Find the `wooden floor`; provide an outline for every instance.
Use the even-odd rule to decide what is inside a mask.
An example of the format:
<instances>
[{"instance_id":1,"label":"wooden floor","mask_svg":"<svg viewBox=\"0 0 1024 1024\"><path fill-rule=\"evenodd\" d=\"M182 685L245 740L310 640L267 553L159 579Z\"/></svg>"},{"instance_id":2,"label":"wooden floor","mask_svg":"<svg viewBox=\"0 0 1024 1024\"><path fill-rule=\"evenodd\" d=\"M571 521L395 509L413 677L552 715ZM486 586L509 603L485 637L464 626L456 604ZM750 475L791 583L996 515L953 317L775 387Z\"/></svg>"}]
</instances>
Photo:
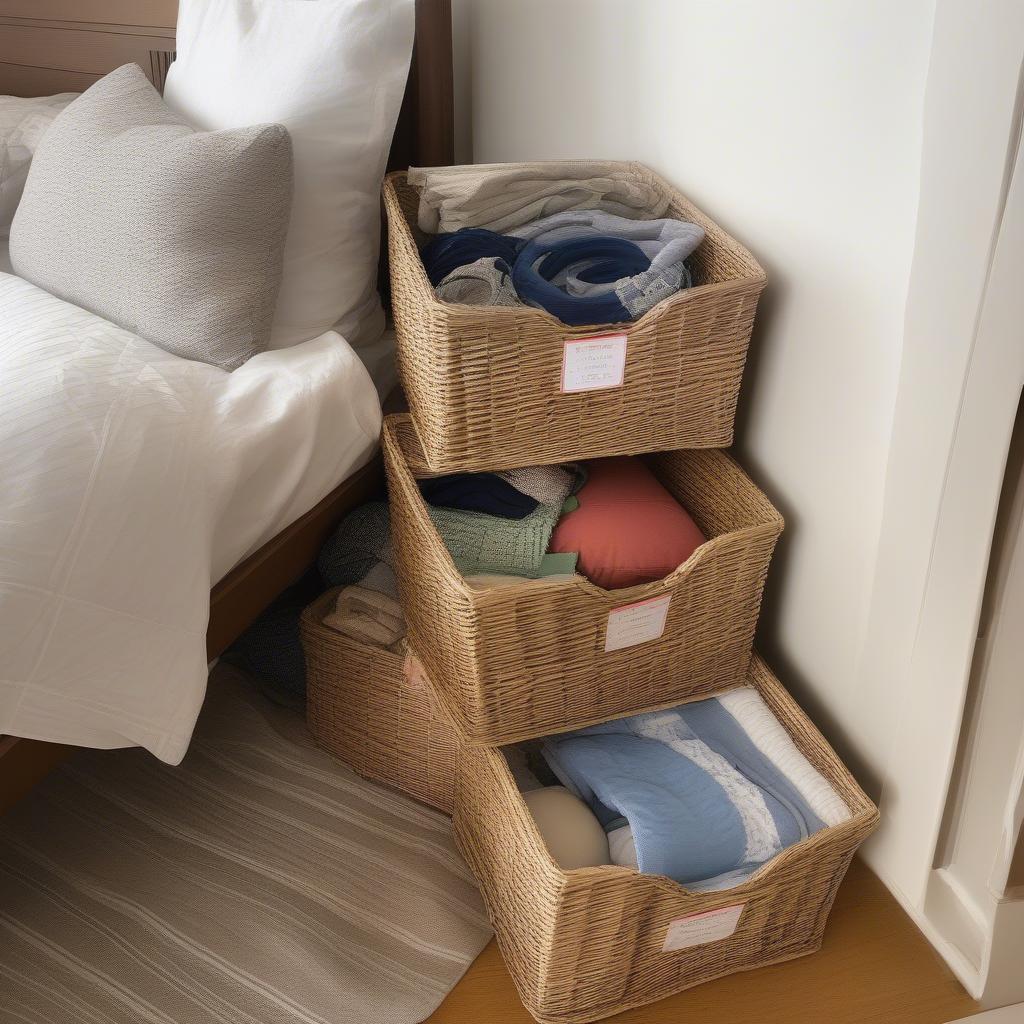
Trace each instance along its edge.
<instances>
[{"instance_id":1,"label":"wooden floor","mask_svg":"<svg viewBox=\"0 0 1024 1024\"><path fill-rule=\"evenodd\" d=\"M822 949L815 955L708 983L652 1005L608 1019L618 1024L828 1024L943 1024L977 1013L977 1007L875 875L855 860L836 900ZM496 946L491 942L443 1004L429 1019L429 1024L527 1024L532 1021L519 1000Z\"/></svg>"}]
</instances>

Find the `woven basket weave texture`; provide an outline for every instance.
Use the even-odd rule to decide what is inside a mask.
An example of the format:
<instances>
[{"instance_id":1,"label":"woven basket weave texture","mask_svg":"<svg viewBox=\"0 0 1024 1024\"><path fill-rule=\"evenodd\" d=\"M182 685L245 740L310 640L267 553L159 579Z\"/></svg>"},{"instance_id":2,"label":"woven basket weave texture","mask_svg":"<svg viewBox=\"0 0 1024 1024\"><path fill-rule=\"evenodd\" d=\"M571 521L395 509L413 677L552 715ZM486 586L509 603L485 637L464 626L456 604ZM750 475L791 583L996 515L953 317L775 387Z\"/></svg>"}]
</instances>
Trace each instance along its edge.
<instances>
[{"instance_id":1,"label":"woven basket weave texture","mask_svg":"<svg viewBox=\"0 0 1024 1024\"><path fill-rule=\"evenodd\" d=\"M340 587L326 592L304 611L300 625L307 669L307 724L317 743L365 777L397 789L448 814L452 813L458 746L456 731L437 707L431 690L410 680L404 669L405 658L388 650L359 642L322 623L323 618L334 606Z\"/></svg>"},{"instance_id":2,"label":"woven basket weave texture","mask_svg":"<svg viewBox=\"0 0 1024 1024\"><path fill-rule=\"evenodd\" d=\"M622 164L629 174L659 186L672 197L667 215L694 222L706 229L706 239L691 258L694 285L665 300L632 324L569 328L544 311L529 307L475 307L438 301L420 259L418 246L425 238L416 225L418 194L401 171L387 176L383 192L388 221L390 272L399 369L410 408L423 437L427 462L437 472L499 469L593 457L688 448L721 448L731 445L736 403L757 303L766 274L749 252L659 177L639 163ZM624 381L621 387L575 393L561 393L564 342L568 340L620 331L628 333Z\"/></svg>"},{"instance_id":3,"label":"woven basket weave texture","mask_svg":"<svg viewBox=\"0 0 1024 1024\"><path fill-rule=\"evenodd\" d=\"M758 656L753 657L749 679L813 765L826 777L853 813L848 821L821 831L782 852L740 887L716 893L693 893L669 879L612 866L563 871L553 862L519 793L500 749L463 748L454 819L457 844L479 881L503 956L526 1008L543 1024L585 1024L737 971L752 969L817 951L832 903L855 850L877 825L878 812L831 748ZM733 935L683 950L663 951L670 924L678 919L742 904L743 908Z\"/></svg>"},{"instance_id":4,"label":"woven basket weave texture","mask_svg":"<svg viewBox=\"0 0 1024 1024\"><path fill-rule=\"evenodd\" d=\"M424 467L416 430L407 414L385 420L383 442L390 497L392 539L398 578L412 645L423 661L443 707L468 744L500 744L575 728L657 706L669 706L746 678L766 571L783 522L775 508L726 453L714 450L679 451L651 456L648 463L661 481L688 511L709 541L663 581L607 592L584 578L538 581L483 592L472 589L455 566L428 516L412 467ZM633 603L670 597L664 633L659 639L614 651L605 651L609 613Z\"/></svg>"}]
</instances>

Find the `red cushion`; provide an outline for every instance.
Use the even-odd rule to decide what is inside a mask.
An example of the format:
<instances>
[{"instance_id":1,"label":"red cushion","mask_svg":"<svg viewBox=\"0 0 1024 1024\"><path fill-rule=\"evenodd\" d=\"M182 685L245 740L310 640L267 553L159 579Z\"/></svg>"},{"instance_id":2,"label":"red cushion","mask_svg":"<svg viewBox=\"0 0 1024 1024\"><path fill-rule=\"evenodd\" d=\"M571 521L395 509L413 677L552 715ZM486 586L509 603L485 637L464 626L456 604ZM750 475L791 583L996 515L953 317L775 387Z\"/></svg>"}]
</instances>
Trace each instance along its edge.
<instances>
[{"instance_id":1,"label":"red cushion","mask_svg":"<svg viewBox=\"0 0 1024 1024\"><path fill-rule=\"evenodd\" d=\"M660 483L642 461L633 457L617 457L587 462L588 480L578 494L579 508L563 517L554 531L549 549L553 552L579 552L578 569L595 584L609 590L660 580L681 565L706 539L686 511Z\"/></svg>"}]
</instances>

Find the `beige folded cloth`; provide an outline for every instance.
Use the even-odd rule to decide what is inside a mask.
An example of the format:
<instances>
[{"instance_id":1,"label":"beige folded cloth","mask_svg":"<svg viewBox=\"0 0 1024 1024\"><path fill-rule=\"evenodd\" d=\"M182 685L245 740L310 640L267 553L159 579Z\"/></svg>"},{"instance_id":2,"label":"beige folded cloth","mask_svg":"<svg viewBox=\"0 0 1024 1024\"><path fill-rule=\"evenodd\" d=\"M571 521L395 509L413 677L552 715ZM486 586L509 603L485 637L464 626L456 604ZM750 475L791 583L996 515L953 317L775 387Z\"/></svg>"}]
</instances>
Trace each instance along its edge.
<instances>
[{"instance_id":1,"label":"beige folded cloth","mask_svg":"<svg viewBox=\"0 0 1024 1024\"><path fill-rule=\"evenodd\" d=\"M638 180L628 164L594 160L570 160L509 164L490 164L408 169L408 182L420 189L419 227L427 233L452 232L465 227L481 227L503 233L546 216L570 210L596 209L631 219L663 218L670 200L661 188Z\"/></svg>"},{"instance_id":2,"label":"beige folded cloth","mask_svg":"<svg viewBox=\"0 0 1024 1024\"><path fill-rule=\"evenodd\" d=\"M543 504L562 505L569 496L578 492L586 480L586 469L577 463L567 463L562 465L532 466L502 471L496 474L516 489Z\"/></svg>"},{"instance_id":3,"label":"beige folded cloth","mask_svg":"<svg viewBox=\"0 0 1024 1024\"><path fill-rule=\"evenodd\" d=\"M324 624L352 638L368 644L395 649L405 636L406 625L400 604L388 595L356 585L344 588L338 595L334 609L324 617Z\"/></svg>"}]
</instances>

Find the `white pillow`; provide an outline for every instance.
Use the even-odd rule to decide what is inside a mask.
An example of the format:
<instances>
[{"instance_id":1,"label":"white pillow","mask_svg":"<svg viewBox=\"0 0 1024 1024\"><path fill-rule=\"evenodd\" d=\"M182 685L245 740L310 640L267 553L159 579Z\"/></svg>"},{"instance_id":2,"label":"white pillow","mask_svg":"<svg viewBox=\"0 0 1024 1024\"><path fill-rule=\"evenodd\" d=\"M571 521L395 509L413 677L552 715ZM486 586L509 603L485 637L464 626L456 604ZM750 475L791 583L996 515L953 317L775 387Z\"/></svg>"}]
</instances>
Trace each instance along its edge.
<instances>
[{"instance_id":1,"label":"white pillow","mask_svg":"<svg viewBox=\"0 0 1024 1024\"><path fill-rule=\"evenodd\" d=\"M267 122L282 123L291 133L294 158L294 197L271 348L282 348L304 342L334 327L355 347L378 342L383 328L383 314L376 288L380 239L380 187L409 69L414 32L414 0L180 0L177 30L177 57L168 74L163 98L198 128L214 130Z\"/></svg>"},{"instance_id":2,"label":"white pillow","mask_svg":"<svg viewBox=\"0 0 1024 1024\"><path fill-rule=\"evenodd\" d=\"M0 95L0 239L7 238L14 215L21 198L34 152L49 126L56 117L78 94L66 93L53 96L24 98Z\"/></svg>"}]
</instances>

